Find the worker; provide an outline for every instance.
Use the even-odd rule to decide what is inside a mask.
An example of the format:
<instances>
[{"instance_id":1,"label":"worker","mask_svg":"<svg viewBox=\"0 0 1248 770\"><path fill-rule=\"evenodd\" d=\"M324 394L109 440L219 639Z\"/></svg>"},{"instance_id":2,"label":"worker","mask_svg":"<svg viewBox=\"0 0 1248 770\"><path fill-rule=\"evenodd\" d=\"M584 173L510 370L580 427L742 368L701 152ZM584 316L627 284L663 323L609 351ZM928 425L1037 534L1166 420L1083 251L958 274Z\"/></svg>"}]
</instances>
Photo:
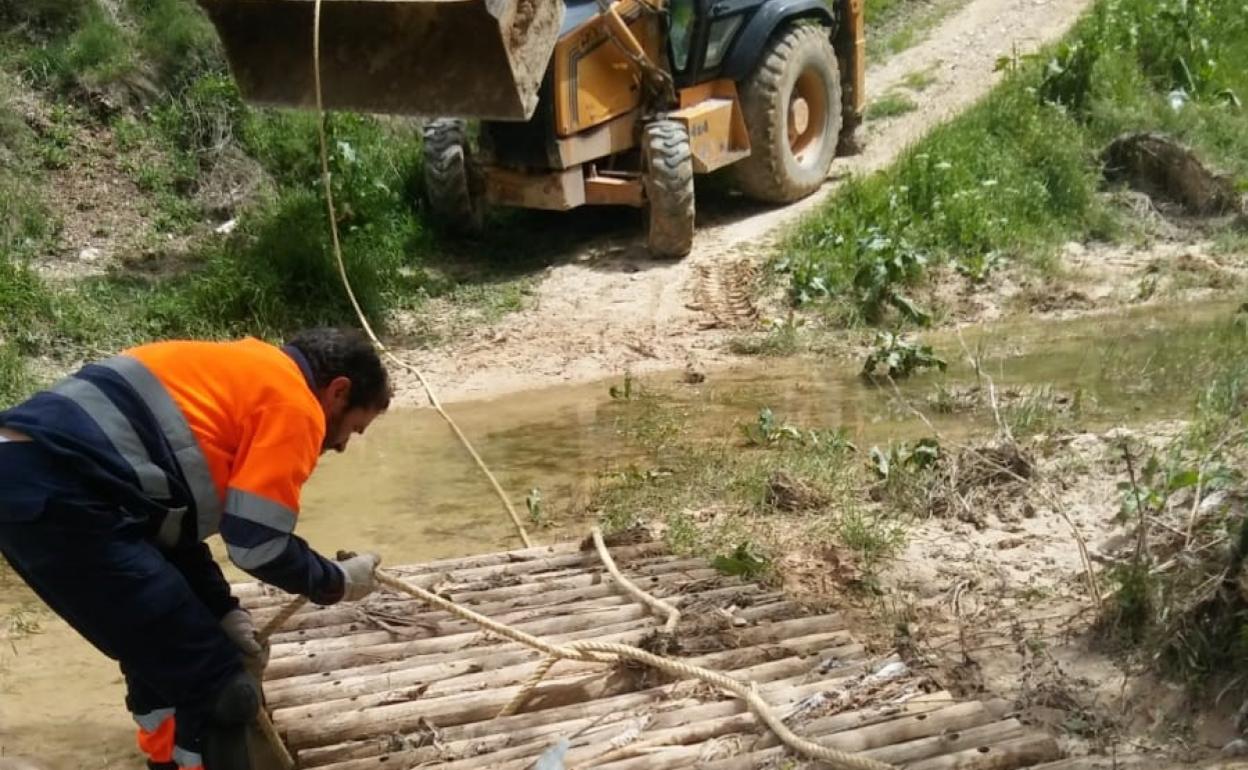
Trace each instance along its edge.
<instances>
[{"instance_id":1,"label":"worker","mask_svg":"<svg viewBox=\"0 0 1248 770\"><path fill-rule=\"evenodd\" d=\"M390 405L391 389L387 373L368 338L352 330L318 329L299 333L281 348L253 339L221 343L180 341L147 344L95 363L0 414L0 553L47 605L104 654L119 662L127 687L127 705L138 724L138 740L150 768L162 770L245 770L250 767L245 737L262 699L257 680L244 669L261 670L266 657L250 615L240 605L203 540L219 533L232 563L261 581L323 605L362 599L374 589L375 553L328 560L294 534L301 489L325 450L344 451L352 435L361 433Z\"/></svg>"}]
</instances>

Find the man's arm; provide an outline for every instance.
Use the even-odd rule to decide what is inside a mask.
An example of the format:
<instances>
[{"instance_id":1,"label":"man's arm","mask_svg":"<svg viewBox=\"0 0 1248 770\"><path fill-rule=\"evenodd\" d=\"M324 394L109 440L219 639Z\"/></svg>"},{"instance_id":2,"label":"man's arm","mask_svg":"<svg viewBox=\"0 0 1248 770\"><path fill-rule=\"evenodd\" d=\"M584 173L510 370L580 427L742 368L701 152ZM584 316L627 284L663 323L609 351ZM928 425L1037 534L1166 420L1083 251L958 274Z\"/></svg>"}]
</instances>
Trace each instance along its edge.
<instances>
[{"instance_id":1,"label":"man's arm","mask_svg":"<svg viewBox=\"0 0 1248 770\"><path fill-rule=\"evenodd\" d=\"M341 600L345 591L345 577L338 565L317 553L301 538L293 534L296 523L301 489L311 473L319 456L321 431L315 417L294 406L275 406L257 411L244 427L244 435L231 473L220 530L232 563L260 580L294 594L304 595L317 604L331 604Z\"/></svg>"}]
</instances>

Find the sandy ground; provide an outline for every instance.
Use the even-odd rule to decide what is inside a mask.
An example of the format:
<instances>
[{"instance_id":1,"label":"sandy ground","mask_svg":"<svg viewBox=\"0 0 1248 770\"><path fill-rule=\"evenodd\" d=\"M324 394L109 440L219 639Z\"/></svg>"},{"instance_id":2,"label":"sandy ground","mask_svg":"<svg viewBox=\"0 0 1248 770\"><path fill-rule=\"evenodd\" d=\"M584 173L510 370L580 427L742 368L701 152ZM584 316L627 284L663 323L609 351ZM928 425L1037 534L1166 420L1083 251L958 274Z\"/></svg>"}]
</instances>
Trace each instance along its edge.
<instances>
[{"instance_id":1,"label":"sandy ground","mask_svg":"<svg viewBox=\"0 0 1248 770\"><path fill-rule=\"evenodd\" d=\"M678 368L692 361L705 365L729 362L732 356L721 348L735 332L706 310L733 281L722 274L747 257L764 254L777 236L836 191L835 180L814 196L785 208L762 210L730 199L699 211L699 229L691 256L675 263L649 260L639 239L604 239L581 244L573 254L545 272L530 307L447 348L402 354L422 369L445 400L462 400L563 383L596 379L630 370L637 373ZM936 80L913 97L919 108L904 115L864 126L864 153L836 161L832 179L883 169L909 144L985 95L1002 76L994 70L999 55L1032 51L1062 35L1089 4L1087 0L974 0L945 20L927 40L867 70L868 97L885 93L913 73L927 73ZM399 402L424 403L416 378L403 376L398 383Z\"/></svg>"}]
</instances>

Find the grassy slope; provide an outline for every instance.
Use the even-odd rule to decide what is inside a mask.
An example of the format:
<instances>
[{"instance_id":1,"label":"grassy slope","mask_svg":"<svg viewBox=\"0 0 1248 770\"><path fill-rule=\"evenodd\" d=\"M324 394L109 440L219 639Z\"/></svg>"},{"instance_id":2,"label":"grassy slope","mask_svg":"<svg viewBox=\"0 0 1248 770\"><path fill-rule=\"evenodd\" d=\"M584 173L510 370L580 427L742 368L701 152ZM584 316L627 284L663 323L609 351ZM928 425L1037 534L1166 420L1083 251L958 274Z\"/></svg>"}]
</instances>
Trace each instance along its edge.
<instances>
[{"instance_id":1,"label":"grassy slope","mask_svg":"<svg viewBox=\"0 0 1248 770\"><path fill-rule=\"evenodd\" d=\"M35 384L22 362L33 355L69 359L155 337L218 337L244 333L275 337L303 325L354 321L329 248L313 116L308 114L247 108L230 80L212 27L191 0L125 0L114 19L97 0L34 0L0 9L0 265L0 404L14 400ZM418 307L426 298L444 295L490 307L523 300L508 284L494 297L489 282L472 282L463 290L437 266L444 248L419 211L420 137L412 123L336 113L328 121L331 164L348 273L367 313L381 326L390 310ZM179 268L159 274L114 268L107 276L51 286L29 267L31 260L63 252L50 178L56 173L77 174L76 155L86 152L114 159L142 194L133 204L148 239L131 247ZM239 226L228 238L213 234L210 214L198 198L218 166L239 159L266 191L235 212ZM146 254L114 254L123 265ZM36 102L37 120L17 101ZM103 146L83 148L86 136Z\"/></svg>"},{"instance_id":2,"label":"grassy slope","mask_svg":"<svg viewBox=\"0 0 1248 770\"><path fill-rule=\"evenodd\" d=\"M1095 195L1099 185L1098 149L1124 131L1164 131L1195 147L1205 158L1243 181L1248 178L1248 117L1237 101L1248 97L1248 23L1237 0L1150 3L1143 0L1101 0L1064 43L1034 59L1002 63L1012 71L1005 83L974 108L936 130L883 172L854 181L799 227L785 245L780 266L790 274L792 295L797 303L824 306L842 320L878 322L896 312L922 322L924 313L907 301L906 287L922 280L926 264L949 261L977 279L1001 261L1041 261L1063 240L1113 236L1120 225ZM1178 88L1188 93L1188 102L1176 112L1168 96Z\"/></svg>"}]
</instances>

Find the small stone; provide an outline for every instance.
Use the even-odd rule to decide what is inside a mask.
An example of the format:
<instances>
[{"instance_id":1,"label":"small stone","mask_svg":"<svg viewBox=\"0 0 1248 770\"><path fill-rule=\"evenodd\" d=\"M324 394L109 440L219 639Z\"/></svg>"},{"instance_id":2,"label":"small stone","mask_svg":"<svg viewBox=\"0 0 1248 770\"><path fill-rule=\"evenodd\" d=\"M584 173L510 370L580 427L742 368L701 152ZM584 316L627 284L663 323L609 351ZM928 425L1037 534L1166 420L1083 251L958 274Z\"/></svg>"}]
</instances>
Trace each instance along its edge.
<instances>
[{"instance_id":1,"label":"small stone","mask_svg":"<svg viewBox=\"0 0 1248 770\"><path fill-rule=\"evenodd\" d=\"M227 221L215 228L214 232L218 234L227 235L233 232L236 228L238 224L237 218L234 218Z\"/></svg>"},{"instance_id":2,"label":"small stone","mask_svg":"<svg viewBox=\"0 0 1248 770\"><path fill-rule=\"evenodd\" d=\"M96 262L103 256L103 252L99 249L94 247L88 247L81 250L78 255L78 259L83 262L92 263Z\"/></svg>"}]
</instances>

